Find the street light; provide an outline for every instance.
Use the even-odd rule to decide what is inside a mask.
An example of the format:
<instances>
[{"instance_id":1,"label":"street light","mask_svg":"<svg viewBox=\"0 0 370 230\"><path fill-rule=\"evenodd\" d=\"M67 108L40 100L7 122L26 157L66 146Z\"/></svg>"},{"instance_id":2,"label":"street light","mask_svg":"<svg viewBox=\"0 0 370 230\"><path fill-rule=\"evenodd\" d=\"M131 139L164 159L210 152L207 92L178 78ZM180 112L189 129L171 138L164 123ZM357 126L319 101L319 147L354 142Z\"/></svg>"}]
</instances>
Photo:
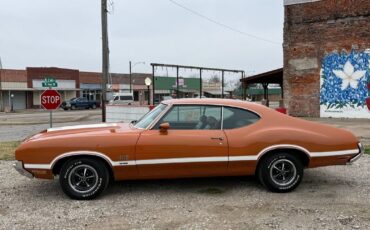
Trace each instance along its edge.
<instances>
[{"instance_id":1,"label":"street light","mask_svg":"<svg viewBox=\"0 0 370 230\"><path fill-rule=\"evenodd\" d=\"M14 94L11 94L11 112L15 111L13 109L13 104Z\"/></svg>"},{"instance_id":2,"label":"street light","mask_svg":"<svg viewBox=\"0 0 370 230\"><path fill-rule=\"evenodd\" d=\"M152 82L151 78L150 77L146 77L148 78L145 78L145 85L147 86L148 92L148 105L150 105L150 86Z\"/></svg>"},{"instance_id":3,"label":"street light","mask_svg":"<svg viewBox=\"0 0 370 230\"><path fill-rule=\"evenodd\" d=\"M145 64L145 62L137 62L132 65L130 60L129 62L129 69L130 83L130 94L132 91L132 68L137 65L140 64Z\"/></svg>"}]
</instances>

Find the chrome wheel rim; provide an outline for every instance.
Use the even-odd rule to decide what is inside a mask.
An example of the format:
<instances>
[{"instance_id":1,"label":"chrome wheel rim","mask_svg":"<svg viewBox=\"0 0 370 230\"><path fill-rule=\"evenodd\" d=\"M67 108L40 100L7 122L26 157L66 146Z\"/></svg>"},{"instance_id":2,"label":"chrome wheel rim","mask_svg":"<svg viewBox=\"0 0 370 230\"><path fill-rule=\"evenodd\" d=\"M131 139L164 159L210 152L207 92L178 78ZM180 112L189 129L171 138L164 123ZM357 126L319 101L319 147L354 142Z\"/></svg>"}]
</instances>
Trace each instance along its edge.
<instances>
[{"instance_id":1,"label":"chrome wheel rim","mask_svg":"<svg viewBox=\"0 0 370 230\"><path fill-rule=\"evenodd\" d=\"M296 167L295 166L293 162L287 159L279 159L273 163L270 169L270 177L274 183L280 186L286 186L292 183L296 177L297 173Z\"/></svg>"},{"instance_id":2,"label":"chrome wheel rim","mask_svg":"<svg viewBox=\"0 0 370 230\"><path fill-rule=\"evenodd\" d=\"M68 179L69 186L76 192L81 193L88 193L95 189L98 183L98 174L96 170L92 167L90 165L82 164L84 165L79 165L73 168L69 174Z\"/></svg>"}]
</instances>

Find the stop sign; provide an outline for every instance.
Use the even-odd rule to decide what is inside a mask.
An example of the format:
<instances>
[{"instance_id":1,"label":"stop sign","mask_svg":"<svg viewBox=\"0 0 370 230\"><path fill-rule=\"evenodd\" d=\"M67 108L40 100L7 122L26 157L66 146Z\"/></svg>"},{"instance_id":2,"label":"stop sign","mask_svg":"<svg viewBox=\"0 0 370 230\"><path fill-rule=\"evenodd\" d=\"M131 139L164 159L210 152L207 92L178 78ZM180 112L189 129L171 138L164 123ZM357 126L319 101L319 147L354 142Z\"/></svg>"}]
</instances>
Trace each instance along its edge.
<instances>
[{"instance_id":1,"label":"stop sign","mask_svg":"<svg viewBox=\"0 0 370 230\"><path fill-rule=\"evenodd\" d=\"M61 95L57 92L59 91L48 89L50 90L45 90L41 95L41 104L44 109L49 110L53 110L58 109L61 103Z\"/></svg>"}]
</instances>

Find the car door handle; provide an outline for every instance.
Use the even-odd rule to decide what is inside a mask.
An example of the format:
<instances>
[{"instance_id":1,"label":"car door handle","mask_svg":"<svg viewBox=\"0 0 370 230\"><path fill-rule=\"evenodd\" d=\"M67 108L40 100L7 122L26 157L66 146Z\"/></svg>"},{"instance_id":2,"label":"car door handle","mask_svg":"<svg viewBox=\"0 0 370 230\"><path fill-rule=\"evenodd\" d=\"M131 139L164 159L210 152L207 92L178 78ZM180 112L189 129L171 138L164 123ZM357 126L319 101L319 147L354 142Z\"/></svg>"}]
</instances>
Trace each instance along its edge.
<instances>
[{"instance_id":1,"label":"car door handle","mask_svg":"<svg viewBox=\"0 0 370 230\"><path fill-rule=\"evenodd\" d=\"M219 140L221 141L225 138L221 137L211 137L212 140Z\"/></svg>"}]
</instances>

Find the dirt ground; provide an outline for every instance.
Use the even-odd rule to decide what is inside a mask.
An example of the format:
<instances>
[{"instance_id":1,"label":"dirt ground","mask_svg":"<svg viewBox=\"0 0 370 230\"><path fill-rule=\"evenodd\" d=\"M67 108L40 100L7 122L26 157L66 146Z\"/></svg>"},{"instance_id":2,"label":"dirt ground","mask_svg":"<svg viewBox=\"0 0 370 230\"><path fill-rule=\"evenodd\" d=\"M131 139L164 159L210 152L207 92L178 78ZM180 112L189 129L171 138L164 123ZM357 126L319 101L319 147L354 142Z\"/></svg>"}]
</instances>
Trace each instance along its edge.
<instances>
[{"instance_id":1,"label":"dirt ground","mask_svg":"<svg viewBox=\"0 0 370 230\"><path fill-rule=\"evenodd\" d=\"M231 177L195 179L161 180L116 182L99 199L92 201L77 201L71 200L63 194L57 180L52 181L31 179L26 178L18 174L11 166L12 161L0 161L0 229L370 229L370 156L366 155L353 165L345 166L337 166L306 170L302 184L295 191L285 194L269 193L257 183L253 177Z\"/></svg>"}]
</instances>

